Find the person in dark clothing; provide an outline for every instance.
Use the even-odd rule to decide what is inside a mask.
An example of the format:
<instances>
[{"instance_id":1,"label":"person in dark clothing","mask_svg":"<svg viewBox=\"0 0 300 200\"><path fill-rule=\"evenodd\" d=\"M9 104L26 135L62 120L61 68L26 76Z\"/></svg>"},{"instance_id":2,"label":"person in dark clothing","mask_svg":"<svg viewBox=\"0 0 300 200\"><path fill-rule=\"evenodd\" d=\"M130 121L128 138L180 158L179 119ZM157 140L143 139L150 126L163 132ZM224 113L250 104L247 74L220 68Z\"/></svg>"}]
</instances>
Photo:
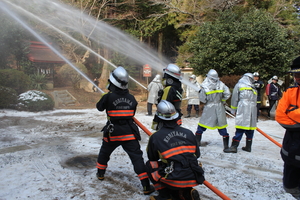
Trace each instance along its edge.
<instances>
[{"instance_id":1,"label":"person in dark clothing","mask_svg":"<svg viewBox=\"0 0 300 200\"><path fill-rule=\"evenodd\" d=\"M108 93L105 93L96 105L97 109L100 111L106 110L107 118L108 120L106 126L102 129L103 133L103 138L102 145L100 149L97 161L97 166L98 170L96 175L99 180L104 180L104 175L108 166L108 162L113 151L119 146L121 146L129 156L134 167L134 170L140 180L143 187L143 191L145 195L150 194L155 191L153 186L150 184L146 170L145 164L143 158L143 153L140 148L139 140L141 139L137 125L134 123L133 118L135 114L137 106L137 102L133 95L130 94L128 90L128 75L126 70L122 67L117 67L110 75L109 80Z\"/></svg>"},{"instance_id":2,"label":"person in dark clothing","mask_svg":"<svg viewBox=\"0 0 300 200\"><path fill-rule=\"evenodd\" d=\"M280 98L281 98L282 94L280 87L280 85L278 83L278 78L277 76L273 76L272 79L272 83L270 83L269 88L268 95L269 103L268 116L270 119L270 111L271 111L273 107Z\"/></svg>"},{"instance_id":3,"label":"person in dark clothing","mask_svg":"<svg viewBox=\"0 0 300 200\"><path fill-rule=\"evenodd\" d=\"M200 150L195 136L192 131L189 130L178 125L176 121L179 115L172 103L165 100L162 100L158 105L156 114L161 120L162 126L159 131L156 132L150 136L147 148L148 161L146 163L148 174L151 181L159 194L158 196L151 196L149 200L162 200L166 199L179 200L200 200L199 194L197 190L193 188L193 187L203 183L205 179L203 175L204 171L196 159L200 157Z\"/></svg>"},{"instance_id":4,"label":"person in dark clothing","mask_svg":"<svg viewBox=\"0 0 300 200\"><path fill-rule=\"evenodd\" d=\"M293 73L295 82L295 85L287 89L284 93L282 99L280 99L277 107L275 119L282 127L286 129L282 144L281 155L284 162L283 179L283 186L286 192L291 194L295 199L300 200L300 57L298 57L292 62L290 73Z\"/></svg>"},{"instance_id":5,"label":"person in dark clothing","mask_svg":"<svg viewBox=\"0 0 300 200\"><path fill-rule=\"evenodd\" d=\"M254 80L254 87L256 88L257 92L257 120L258 122L258 118L260 114L261 100L261 90L264 86L264 83L260 80L258 79L260 79L259 74L258 72L254 72L253 74Z\"/></svg>"},{"instance_id":6,"label":"person in dark clothing","mask_svg":"<svg viewBox=\"0 0 300 200\"><path fill-rule=\"evenodd\" d=\"M183 114L181 112L181 107L182 95L183 91L180 80L181 78L181 71L179 67L173 64L169 64L164 70L163 79L163 85L165 85L165 87L163 91L163 94L160 94L161 98L160 97L159 102L162 100L166 100L172 103L174 106L179 115L178 114L177 123L181 126L182 122L181 118ZM159 124L160 119L155 115L153 120L152 127L150 127L154 130L158 130L161 126L160 122Z\"/></svg>"},{"instance_id":7,"label":"person in dark clothing","mask_svg":"<svg viewBox=\"0 0 300 200\"><path fill-rule=\"evenodd\" d=\"M97 92L97 88L99 84L99 82L97 78L94 79L93 81L95 85L93 85L92 90L93 90L93 92ZM95 86L95 85L97 85ZM97 86L97 87L96 87Z\"/></svg>"}]
</instances>

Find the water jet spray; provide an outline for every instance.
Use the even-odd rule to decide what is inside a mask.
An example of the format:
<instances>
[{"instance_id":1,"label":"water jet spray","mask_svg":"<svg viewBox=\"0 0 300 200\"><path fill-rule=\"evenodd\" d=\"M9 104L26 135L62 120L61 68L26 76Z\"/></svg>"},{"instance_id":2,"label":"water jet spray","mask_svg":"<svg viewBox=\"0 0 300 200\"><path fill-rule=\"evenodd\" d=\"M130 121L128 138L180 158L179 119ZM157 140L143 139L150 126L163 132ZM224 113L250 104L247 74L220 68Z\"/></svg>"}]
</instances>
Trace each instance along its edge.
<instances>
[{"instance_id":1,"label":"water jet spray","mask_svg":"<svg viewBox=\"0 0 300 200\"><path fill-rule=\"evenodd\" d=\"M19 23L27 30L33 35L40 41L46 45L48 47L58 56L62 59L68 64L81 75L87 80L93 84L100 92L104 93L97 85L96 86L92 80L91 80L82 72L67 59L56 49L50 45L47 41L38 34L23 21L18 17L16 15L9 12L8 13L9 9L1 2L0 3L0 9L1 9L5 12L11 17Z\"/></svg>"}]
</instances>

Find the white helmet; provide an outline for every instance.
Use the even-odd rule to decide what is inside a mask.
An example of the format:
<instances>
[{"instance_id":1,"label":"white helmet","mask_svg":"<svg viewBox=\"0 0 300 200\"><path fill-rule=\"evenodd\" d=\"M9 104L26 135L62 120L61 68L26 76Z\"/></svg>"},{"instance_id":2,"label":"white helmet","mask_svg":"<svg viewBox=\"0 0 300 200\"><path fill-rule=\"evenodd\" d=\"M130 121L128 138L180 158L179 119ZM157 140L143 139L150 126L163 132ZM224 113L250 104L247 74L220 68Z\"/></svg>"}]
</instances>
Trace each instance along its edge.
<instances>
[{"instance_id":1,"label":"white helmet","mask_svg":"<svg viewBox=\"0 0 300 200\"><path fill-rule=\"evenodd\" d=\"M127 89L128 87L128 82L129 76L126 70L121 66L117 67L110 75L109 80L112 84L121 89Z\"/></svg>"},{"instance_id":2,"label":"white helmet","mask_svg":"<svg viewBox=\"0 0 300 200\"><path fill-rule=\"evenodd\" d=\"M255 77L259 77L259 73L258 72L254 72L253 75Z\"/></svg>"},{"instance_id":3,"label":"white helmet","mask_svg":"<svg viewBox=\"0 0 300 200\"><path fill-rule=\"evenodd\" d=\"M157 74L154 79L154 81L160 82L161 80L161 75L159 74Z\"/></svg>"},{"instance_id":4,"label":"white helmet","mask_svg":"<svg viewBox=\"0 0 300 200\"><path fill-rule=\"evenodd\" d=\"M173 64L169 64L164 70L164 74L165 73L179 80L182 78L181 75L181 71L179 67L177 65Z\"/></svg>"},{"instance_id":5,"label":"white helmet","mask_svg":"<svg viewBox=\"0 0 300 200\"><path fill-rule=\"evenodd\" d=\"M273 80L278 80L278 77L277 76L273 76L272 79Z\"/></svg>"},{"instance_id":6,"label":"white helmet","mask_svg":"<svg viewBox=\"0 0 300 200\"><path fill-rule=\"evenodd\" d=\"M167 120L172 120L176 119L179 115L175 108L173 104L165 100L163 100L157 105L157 109L156 114L160 119Z\"/></svg>"},{"instance_id":7,"label":"white helmet","mask_svg":"<svg viewBox=\"0 0 300 200\"><path fill-rule=\"evenodd\" d=\"M197 77L193 74L194 75L189 76L189 78L195 80L196 78Z\"/></svg>"},{"instance_id":8,"label":"white helmet","mask_svg":"<svg viewBox=\"0 0 300 200\"><path fill-rule=\"evenodd\" d=\"M254 77L252 73L245 73L244 76L248 77L252 84L253 82L254 84Z\"/></svg>"},{"instance_id":9,"label":"white helmet","mask_svg":"<svg viewBox=\"0 0 300 200\"><path fill-rule=\"evenodd\" d=\"M219 80L218 74L216 70L212 69L210 69L206 76L209 78L216 80Z\"/></svg>"}]
</instances>

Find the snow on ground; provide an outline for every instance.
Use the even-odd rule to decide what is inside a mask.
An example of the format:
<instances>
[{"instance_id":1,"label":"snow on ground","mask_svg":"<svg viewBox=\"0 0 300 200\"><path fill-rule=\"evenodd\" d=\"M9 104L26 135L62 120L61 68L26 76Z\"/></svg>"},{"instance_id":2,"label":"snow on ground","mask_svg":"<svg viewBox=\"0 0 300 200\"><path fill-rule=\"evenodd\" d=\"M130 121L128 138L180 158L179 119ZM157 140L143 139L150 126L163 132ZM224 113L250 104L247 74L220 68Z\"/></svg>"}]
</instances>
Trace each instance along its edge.
<instances>
[{"instance_id":1,"label":"snow on ground","mask_svg":"<svg viewBox=\"0 0 300 200\"><path fill-rule=\"evenodd\" d=\"M104 181L97 181L95 164L101 143L102 135L100 131L106 121L105 113L99 112L95 109L73 110L62 109L51 111L34 113L30 112L22 112L11 110L0 110L0 200L23 199L48 199L52 200L75 199L85 199L89 200L98 199L134 199L139 200L150 198L142 194L142 188L126 153L120 147L112 154ZM202 155L200 159L203 164L206 180L226 195L233 200L276 200L286 200L293 199L290 195L285 193L282 187L282 177L283 163L279 154L280 148L256 131L251 153L245 152L240 149L245 143L245 135L236 154L227 154L223 153L222 137L215 131L208 130L204 133L202 142L206 145L200 147ZM259 128L269 134L281 144L284 133L284 129L273 120L267 120L258 122ZM201 193L201 199L208 200L216 200L221 198L204 185L200 185L195 188ZM195 132L199 118L183 118L183 126ZM143 113L137 113L136 118L149 129L153 118ZM142 139L140 148L145 152L148 139L148 135L141 131ZM233 119L228 118L228 130L232 138L235 131ZM146 152L143 159L147 160Z\"/></svg>"}]
</instances>

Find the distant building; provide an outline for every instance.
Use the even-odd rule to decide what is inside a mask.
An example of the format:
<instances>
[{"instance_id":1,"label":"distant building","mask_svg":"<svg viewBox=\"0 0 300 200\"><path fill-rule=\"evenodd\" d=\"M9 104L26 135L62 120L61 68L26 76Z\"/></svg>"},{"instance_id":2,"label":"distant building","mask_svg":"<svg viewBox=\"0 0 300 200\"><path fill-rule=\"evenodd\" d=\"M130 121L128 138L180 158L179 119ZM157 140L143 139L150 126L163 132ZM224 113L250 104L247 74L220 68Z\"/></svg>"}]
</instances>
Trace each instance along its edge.
<instances>
[{"instance_id":1,"label":"distant building","mask_svg":"<svg viewBox=\"0 0 300 200\"><path fill-rule=\"evenodd\" d=\"M45 74L48 81L47 86L49 89L53 88L54 82L54 68L58 66L61 66L66 62L62 59L56 54L47 46L44 43L36 41L30 41L29 52L27 56L29 60L32 64L32 67L36 68L36 73L39 74Z\"/></svg>"}]
</instances>

